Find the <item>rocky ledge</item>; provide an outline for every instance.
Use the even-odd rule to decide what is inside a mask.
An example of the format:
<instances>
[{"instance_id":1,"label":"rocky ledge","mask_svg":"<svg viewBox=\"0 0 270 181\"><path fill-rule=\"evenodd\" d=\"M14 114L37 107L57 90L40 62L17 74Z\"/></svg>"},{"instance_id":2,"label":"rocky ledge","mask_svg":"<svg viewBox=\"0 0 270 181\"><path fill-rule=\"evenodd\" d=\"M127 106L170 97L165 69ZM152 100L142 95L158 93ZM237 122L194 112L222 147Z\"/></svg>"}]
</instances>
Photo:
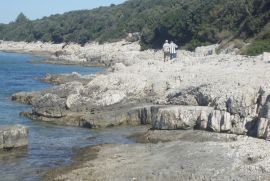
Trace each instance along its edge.
<instances>
[{"instance_id":1,"label":"rocky ledge","mask_svg":"<svg viewBox=\"0 0 270 181\"><path fill-rule=\"evenodd\" d=\"M10 150L16 148L24 147L28 145L28 129L25 127L21 125L15 125L13 126L1 126L0 129L0 150Z\"/></svg>"},{"instance_id":2,"label":"rocky ledge","mask_svg":"<svg viewBox=\"0 0 270 181\"><path fill-rule=\"evenodd\" d=\"M261 138L268 139L269 121L269 102L270 88L268 84L270 68L268 61L264 60L265 55L253 57L229 54L215 54L214 49L218 46L203 47L197 48L196 52L178 51L178 58L173 61L163 62L161 52L144 51L140 52L132 48L135 44L122 45L124 50L115 49L119 54L115 58L122 62L121 56L127 52L134 54L137 58L128 58L122 63L114 63L103 73L86 79L79 75L75 74L68 76L54 76L48 75L45 80L61 84L44 91L29 93L20 93L13 96L13 100L33 105L32 112L23 114L32 119L60 124L93 127L104 127L125 124L151 124L153 129L199 129L217 132L222 132L245 135L250 135ZM112 51L113 47L106 45Z\"/></svg>"}]
</instances>

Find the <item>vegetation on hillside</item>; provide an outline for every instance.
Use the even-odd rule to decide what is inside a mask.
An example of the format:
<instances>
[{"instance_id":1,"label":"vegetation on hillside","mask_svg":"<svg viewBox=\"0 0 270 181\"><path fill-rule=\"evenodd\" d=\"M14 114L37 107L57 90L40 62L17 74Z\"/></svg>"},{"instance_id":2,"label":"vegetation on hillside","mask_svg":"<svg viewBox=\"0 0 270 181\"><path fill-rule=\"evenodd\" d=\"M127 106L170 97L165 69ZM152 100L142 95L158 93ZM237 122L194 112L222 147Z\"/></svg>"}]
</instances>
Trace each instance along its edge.
<instances>
[{"instance_id":1,"label":"vegetation on hillside","mask_svg":"<svg viewBox=\"0 0 270 181\"><path fill-rule=\"evenodd\" d=\"M225 39L229 40L238 39L252 42L246 50L246 54L257 54L263 51L270 51L270 28L266 27L270 19L270 0L171 0L129 0L120 5L112 5L109 7L102 7L91 10L86 10L69 12L62 15L54 15L37 20L29 21L22 13L17 17L16 21L6 25L0 24L0 39L4 40L23 41L49 41L57 43L64 42L74 42L83 44L89 41L97 41L102 42L107 41L111 41L126 37L127 33L132 32L142 32L141 43L143 48L157 48L161 46L165 39L175 40L176 43L188 49L192 49L197 46L210 44L219 42Z\"/></svg>"}]
</instances>

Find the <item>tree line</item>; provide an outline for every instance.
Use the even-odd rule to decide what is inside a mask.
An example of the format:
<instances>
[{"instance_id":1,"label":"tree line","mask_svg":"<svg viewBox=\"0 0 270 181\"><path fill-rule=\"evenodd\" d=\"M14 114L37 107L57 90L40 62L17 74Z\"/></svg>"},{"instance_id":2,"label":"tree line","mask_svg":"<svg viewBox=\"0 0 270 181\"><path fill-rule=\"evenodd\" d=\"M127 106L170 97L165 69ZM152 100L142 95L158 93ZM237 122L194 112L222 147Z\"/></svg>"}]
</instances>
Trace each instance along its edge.
<instances>
[{"instance_id":1,"label":"tree line","mask_svg":"<svg viewBox=\"0 0 270 181\"><path fill-rule=\"evenodd\" d=\"M160 48L165 39L170 39L187 49L191 50L198 46L211 44L220 42L224 40L230 40L239 39L246 42L251 42L250 46L245 50L247 54L257 54L261 52L270 50L270 0L171 0L129 0L124 3L119 5L112 5L108 7L102 7L91 10L84 10L68 12L61 15L59 14L31 21L22 13L17 17L15 21L8 24L0 24L0 39L4 40L23 41L38 41L58 43L65 42L75 42L83 45L90 41L97 41L101 42L110 41L115 41L126 37L129 32L141 32L141 38L140 42L143 49L152 48Z\"/></svg>"}]
</instances>

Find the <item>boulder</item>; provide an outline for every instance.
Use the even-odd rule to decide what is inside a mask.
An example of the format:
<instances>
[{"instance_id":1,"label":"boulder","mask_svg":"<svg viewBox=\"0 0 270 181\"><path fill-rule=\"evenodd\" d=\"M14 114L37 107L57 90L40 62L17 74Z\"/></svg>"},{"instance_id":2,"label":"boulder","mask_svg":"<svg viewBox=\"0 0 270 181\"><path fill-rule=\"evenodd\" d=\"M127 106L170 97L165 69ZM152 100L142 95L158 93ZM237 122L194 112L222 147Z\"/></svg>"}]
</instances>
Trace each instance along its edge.
<instances>
[{"instance_id":1,"label":"boulder","mask_svg":"<svg viewBox=\"0 0 270 181\"><path fill-rule=\"evenodd\" d=\"M33 113L41 116L55 118L59 118L64 116L64 112L66 109L66 100L54 94L49 94L46 94L38 99L33 103L33 110L32 108Z\"/></svg>"},{"instance_id":2,"label":"boulder","mask_svg":"<svg viewBox=\"0 0 270 181\"><path fill-rule=\"evenodd\" d=\"M257 127L257 136L258 138L262 138L266 139L268 137L269 127L269 120L265 118L261 118L258 120Z\"/></svg>"},{"instance_id":3,"label":"boulder","mask_svg":"<svg viewBox=\"0 0 270 181\"><path fill-rule=\"evenodd\" d=\"M202 111L197 121L197 128L201 130L207 130L208 126L209 118L209 112L205 111Z\"/></svg>"},{"instance_id":4,"label":"boulder","mask_svg":"<svg viewBox=\"0 0 270 181\"><path fill-rule=\"evenodd\" d=\"M244 118L239 116L240 115L235 115L231 117L231 121L232 127L230 131L230 133L240 135L245 135L247 134L249 130L247 129L247 125L252 122L252 119L247 118L249 117ZM253 127L249 128L252 129L252 128Z\"/></svg>"},{"instance_id":5,"label":"boulder","mask_svg":"<svg viewBox=\"0 0 270 181\"><path fill-rule=\"evenodd\" d=\"M221 132L228 132L232 129L232 125L231 118L232 117L230 113L226 112L222 112L221 125Z\"/></svg>"},{"instance_id":6,"label":"boulder","mask_svg":"<svg viewBox=\"0 0 270 181\"><path fill-rule=\"evenodd\" d=\"M8 150L10 149L27 146L28 144L28 129L25 127L21 125L15 125L13 126L1 126L0 129L0 149Z\"/></svg>"},{"instance_id":7,"label":"boulder","mask_svg":"<svg viewBox=\"0 0 270 181\"><path fill-rule=\"evenodd\" d=\"M252 114L253 110L252 112L251 109L255 109L256 99L256 95L254 90L253 94L252 94L249 92L244 93L244 92L241 94L237 94L232 98L232 102L230 110L231 114L237 114L243 117L247 117L248 115Z\"/></svg>"},{"instance_id":8,"label":"boulder","mask_svg":"<svg viewBox=\"0 0 270 181\"><path fill-rule=\"evenodd\" d=\"M214 110L210 115L209 117L208 128L213 131L216 132L229 132L231 129L232 128L231 117L230 113L224 111Z\"/></svg>"},{"instance_id":9,"label":"boulder","mask_svg":"<svg viewBox=\"0 0 270 181\"><path fill-rule=\"evenodd\" d=\"M270 95L268 95L265 101L265 102L262 107L260 111L259 116L261 118L265 118L269 119L270 117Z\"/></svg>"},{"instance_id":10,"label":"boulder","mask_svg":"<svg viewBox=\"0 0 270 181\"><path fill-rule=\"evenodd\" d=\"M209 130L216 132L220 132L221 128L221 122L222 116L221 111L216 110L214 111L210 114L208 126Z\"/></svg>"},{"instance_id":11,"label":"boulder","mask_svg":"<svg viewBox=\"0 0 270 181\"><path fill-rule=\"evenodd\" d=\"M201 115L202 111L209 112L213 109L208 107L192 106L170 106L168 107L159 108L156 112L157 113L152 113L152 127L155 129L182 129L186 130L189 129L193 129L197 123L197 121Z\"/></svg>"}]
</instances>

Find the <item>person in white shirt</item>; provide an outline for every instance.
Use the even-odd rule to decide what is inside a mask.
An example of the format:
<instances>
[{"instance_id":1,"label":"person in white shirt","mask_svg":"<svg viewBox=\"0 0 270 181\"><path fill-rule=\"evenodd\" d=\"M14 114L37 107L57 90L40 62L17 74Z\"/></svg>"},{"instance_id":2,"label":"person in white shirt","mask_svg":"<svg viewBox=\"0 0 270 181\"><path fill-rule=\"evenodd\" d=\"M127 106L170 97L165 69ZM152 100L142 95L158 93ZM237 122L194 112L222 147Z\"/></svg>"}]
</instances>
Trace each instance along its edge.
<instances>
[{"instance_id":1,"label":"person in white shirt","mask_svg":"<svg viewBox=\"0 0 270 181\"><path fill-rule=\"evenodd\" d=\"M171 40L170 47L170 58L171 60L176 58L177 56L176 49L179 47L172 41Z\"/></svg>"},{"instance_id":2,"label":"person in white shirt","mask_svg":"<svg viewBox=\"0 0 270 181\"><path fill-rule=\"evenodd\" d=\"M168 61L170 56L170 45L168 41L169 40L166 40L163 46L164 58L164 62Z\"/></svg>"}]
</instances>

